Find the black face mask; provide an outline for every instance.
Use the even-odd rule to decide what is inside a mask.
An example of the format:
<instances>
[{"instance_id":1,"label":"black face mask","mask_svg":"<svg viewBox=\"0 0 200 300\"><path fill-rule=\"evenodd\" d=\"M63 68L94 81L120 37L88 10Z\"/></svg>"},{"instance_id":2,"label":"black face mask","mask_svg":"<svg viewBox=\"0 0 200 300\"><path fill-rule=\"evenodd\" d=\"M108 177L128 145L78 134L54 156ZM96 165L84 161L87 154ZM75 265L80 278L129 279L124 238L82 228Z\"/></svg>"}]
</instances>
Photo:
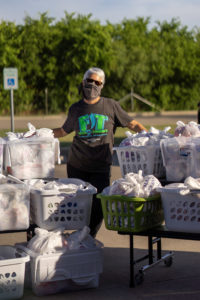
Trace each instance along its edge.
<instances>
[{"instance_id":1,"label":"black face mask","mask_svg":"<svg viewBox=\"0 0 200 300\"><path fill-rule=\"evenodd\" d=\"M102 86L98 86L94 83L88 83L86 82L82 84L82 89L83 95L86 100L93 100L100 96L101 94L101 92Z\"/></svg>"}]
</instances>

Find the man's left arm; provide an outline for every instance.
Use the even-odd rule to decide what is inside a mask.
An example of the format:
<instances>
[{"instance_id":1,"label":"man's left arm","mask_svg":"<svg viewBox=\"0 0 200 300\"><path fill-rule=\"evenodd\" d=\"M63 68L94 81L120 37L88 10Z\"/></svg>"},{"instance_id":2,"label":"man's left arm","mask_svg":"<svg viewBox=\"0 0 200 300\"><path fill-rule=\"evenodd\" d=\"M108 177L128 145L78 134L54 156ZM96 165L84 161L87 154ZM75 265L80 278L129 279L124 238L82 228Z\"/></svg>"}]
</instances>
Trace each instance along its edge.
<instances>
[{"instance_id":1,"label":"man's left arm","mask_svg":"<svg viewBox=\"0 0 200 300\"><path fill-rule=\"evenodd\" d=\"M149 131L140 123L135 120L133 120L126 126L131 130L136 132L147 131L145 132Z\"/></svg>"}]
</instances>

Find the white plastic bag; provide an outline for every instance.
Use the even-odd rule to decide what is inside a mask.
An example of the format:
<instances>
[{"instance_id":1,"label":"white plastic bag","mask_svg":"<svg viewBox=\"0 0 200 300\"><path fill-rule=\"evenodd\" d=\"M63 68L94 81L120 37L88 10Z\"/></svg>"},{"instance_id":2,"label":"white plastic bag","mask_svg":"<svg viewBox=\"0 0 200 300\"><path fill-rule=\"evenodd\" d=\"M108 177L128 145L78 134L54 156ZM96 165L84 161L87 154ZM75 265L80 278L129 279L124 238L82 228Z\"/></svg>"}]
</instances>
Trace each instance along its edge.
<instances>
[{"instance_id":1,"label":"white plastic bag","mask_svg":"<svg viewBox=\"0 0 200 300\"><path fill-rule=\"evenodd\" d=\"M165 127L164 130L159 130L153 127L152 126L148 132L144 131L143 131L139 133L133 134L129 131L126 131L125 133L127 137L120 143L119 147L132 146L141 147L139 146L152 145L159 145L161 139L165 139L173 136L167 132L172 128L169 126L167 127Z\"/></svg>"},{"instance_id":2,"label":"white plastic bag","mask_svg":"<svg viewBox=\"0 0 200 300\"><path fill-rule=\"evenodd\" d=\"M200 131L197 123L193 121L192 121L187 124L186 124L181 121L179 121L175 124L177 124L177 127L176 127L174 135L177 136L183 136L187 137L194 136L200 136Z\"/></svg>"},{"instance_id":3,"label":"white plastic bag","mask_svg":"<svg viewBox=\"0 0 200 300\"><path fill-rule=\"evenodd\" d=\"M36 228L35 230L35 234L36 234L28 243L27 247L33 251L40 254L49 253L53 253L60 250L64 250L66 246L66 242L65 238L63 234L64 230L64 228L59 228L53 231L48 231L44 229L40 228Z\"/></svg>"},{"instance_id":4,"label":"white plastic bag","mask_svg":"<svg viewBox=\"0 0 200 300\"><path fill-rule=\"evenodd\" d=\"M190 176L186 178L184 182L185 185L191 190L200 190L200 178L194 178Z\"/></svg>"},{"instance_id":5,"label":"white plastic bag","mask_svg":"<svg viewBox=\"0 0 200 300\"><path fill-rule=\"evenodd\" d=\"M190 176L188 176L184 181L184 183L173 183L166 185L163 187L156 188L158 192L166 191L170 192L171 191L175 192L181 195L185 195L189 194L193 191L200 191L200 178L194 178Z\"/></svg>"},{"instance_id":6,"label":"white plastic bag","mask_svg":"<svg viewBox=\"0 0 200 300\"><path fill-rule=\"evenodd\" d=\"M152 175L149 175L145 176L143 181L142 184L141 190L143 191L143 197L147 197L152 196L155 194L157 188L161 186L161 185L160 181L154 176Z\"/></svg>"},{"instance_id":7,"label":"white plastic bag","mask_svg":"<svg viewBox=\"0 0 200 300\"><path fill-rule=\"evenodd\" d=\"M110 187L108 193L110 195L122 195L131 196L135 196L135 194L133 190L133 184L125 179L121 178L122 179L115 180ZM138 191L138 187L136 190Z\"/></svg>"},{"instance_id":8,"label":"white plastic bag","mask_svg":"<svg viewBox=\"0 0 200 300\"><path fill-rule=\"evenodd\" d=\"M25 185L13 184L5 183L8 182L8 177L4 177L5 182L1 182L0 189L0 231L9 230L16 230L27 229L29 226L29 208L30 198L29 189Z\"/></svg>"},{"instance_id":9,"label":"white plastic bag","mask_svg":"<svg viewBox=\"0 0 200 300\"><path fill-rule=\"evenodd\" d=\"M67 241L67 248L70 250L78 249L83 248L92 248L96 247L94 240L90 234L90 229L88 226L84 226L83 229L72 232L66 239Z\"/></svg>"},{"instance_id":10,"label":"white plastic bag","mask_svg":"<svg viewBox=\"0 0 200 300\"><path fill-rule=\"evenodd\" d=\"M104 195L123 195L131 197L145 197L145 198L153 195L157 193L157 188L162 186L161 185L161 184L157 178L153 175L148 175L144 177L142 175L142 170L138 170L140 171L137 173L126 173L125 178L121 178L117 180L113 181L112 185L108 187L105 188L102 193Z\"/></svg>"}]
</instances>

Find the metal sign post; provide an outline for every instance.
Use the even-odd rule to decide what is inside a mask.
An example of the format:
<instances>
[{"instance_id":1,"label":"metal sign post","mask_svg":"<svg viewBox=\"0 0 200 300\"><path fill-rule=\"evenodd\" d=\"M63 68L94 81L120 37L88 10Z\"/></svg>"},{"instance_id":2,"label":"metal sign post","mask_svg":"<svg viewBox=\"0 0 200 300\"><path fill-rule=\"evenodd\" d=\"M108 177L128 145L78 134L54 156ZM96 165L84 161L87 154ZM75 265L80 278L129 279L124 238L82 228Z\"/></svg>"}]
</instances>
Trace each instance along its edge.
<instances>
[{"instance_id":1,"label":"metal sign post","mask_svg":"<svg viewBox=\"0 0 200 300\"><path fill-rule=\"evenodd\" d=\"M14 108L13 93L13 89L10 89L10 106L11 120L11 131L14 132Z\"/></svg>"},{"instance_id":2,"label":"metal sign post","mask_svg":"<svg viewBox=\"0 0 200 300\"><path fill-rule=\"evenodd\" d=\"M10 103L11 121L11 131L14 132L14 101L13 99L14 89L18 89L18 70L15 68L4 68L3 71L4 85L4 89L9 90L10 90Z\"/></svg>"}]
</instances>

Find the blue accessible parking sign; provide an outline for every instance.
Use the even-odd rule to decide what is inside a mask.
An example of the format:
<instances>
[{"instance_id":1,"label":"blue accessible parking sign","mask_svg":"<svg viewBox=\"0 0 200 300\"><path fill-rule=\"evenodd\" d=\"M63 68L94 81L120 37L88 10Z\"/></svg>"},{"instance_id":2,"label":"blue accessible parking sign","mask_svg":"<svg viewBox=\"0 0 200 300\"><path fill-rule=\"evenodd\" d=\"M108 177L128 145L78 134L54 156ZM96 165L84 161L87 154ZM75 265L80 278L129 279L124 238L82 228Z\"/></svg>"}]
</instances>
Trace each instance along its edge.
<instances>
[{"instance_id":1,"label":"blue accessible parking sign","mask_svg":"<svg viewBox=\"0 0 200 300\"><path fill-rule=\"evenodd\" d=\"M13 98L14 90L18 89L18 69L16 68L4 68L3 71L3 81L4 89L6 90L10 90L10 102L11 120L11 131L14 132L14 102Z\"/></svg>"},{"instance_id":2,"label":"blue accessible parking sign","mask_svg":"<svg viewBox=\"0 0 200 300\"><path fill-rule=\"evenodd\" d=\"M13 78L8 78L7 81L7 85L12 87L15 86L15 79Z\"/></svg>"},{"instance_id":3,"label":"blue accessible parking sign","mask_svg":"<svg viewBox=\"0 0 200 300\"><path fill-rule=\"evenodd\" d=\"M4 89L8 89L6 90L13 89L18 89L18 69L16 68L5 68L3 69L4 81Z\"/></svg>"}]
</instances>

